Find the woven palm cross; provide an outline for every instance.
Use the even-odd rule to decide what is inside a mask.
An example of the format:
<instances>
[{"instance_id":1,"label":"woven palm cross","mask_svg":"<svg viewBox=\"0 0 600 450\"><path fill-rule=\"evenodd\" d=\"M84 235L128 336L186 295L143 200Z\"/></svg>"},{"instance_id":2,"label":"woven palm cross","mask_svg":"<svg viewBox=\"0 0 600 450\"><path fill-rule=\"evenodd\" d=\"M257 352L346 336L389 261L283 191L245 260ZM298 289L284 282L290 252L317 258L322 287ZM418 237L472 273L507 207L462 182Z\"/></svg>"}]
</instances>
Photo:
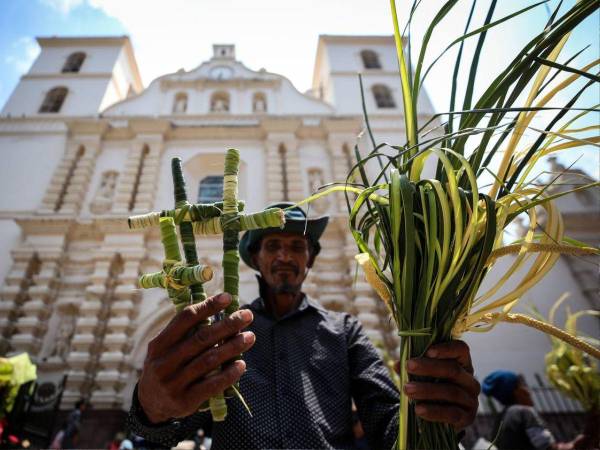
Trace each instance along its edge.
<instances>
[{"instance_id":1,"label":"woven palm cross","mask_svg":"<svg viewBox=\"0 0 600 450\"><path fill-rule=\"evenodd\" d=\"M244 202L238 200L239 151L230 148L226 153L223 186L223 201L210 204L190 204L187 198L180 158L172 158L171 165L174 188L175 209L128 217L128 222L130 230L159 225L165 254L162 271L140 276L139 283L142 288L162 288L166 290L178 313L188 305L200 302L206 299L206 294L203 284L212 279L213 271L210 266L199 264L194 233L202 236L223 234L223 257L222 261L224 285L224 291L230 294L232 298L230 305L225 309L225 315L231 314L239 309L239 233L246 230L276 227L283 227L285 221L283 209L273 208L249 215L243 214ZM210 409L215 421L223 421L227 411L224 395L211 398L208 404L202 405L201 409ZM175 226L179 226L179 233L184 254L182 260ZM224 394L240 395L234 386ZM211 325L208 320L199 326Z\"/></svg>"}]
</instances>

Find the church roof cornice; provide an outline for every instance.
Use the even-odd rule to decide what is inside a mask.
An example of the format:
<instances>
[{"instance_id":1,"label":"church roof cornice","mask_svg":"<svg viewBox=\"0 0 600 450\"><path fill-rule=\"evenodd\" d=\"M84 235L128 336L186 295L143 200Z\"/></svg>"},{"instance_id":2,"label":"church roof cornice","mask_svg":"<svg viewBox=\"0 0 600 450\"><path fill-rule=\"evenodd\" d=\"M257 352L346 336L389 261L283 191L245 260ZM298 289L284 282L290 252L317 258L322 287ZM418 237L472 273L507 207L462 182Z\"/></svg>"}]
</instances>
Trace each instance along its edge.
<instances>
[{"instance_id":1,"label":"church roof cornice","mask_svg":"<svg viewBox=\"0 0 600 450\"><path fill-rule=\"evenodd\" d=\"M36 37L36 40L41 47L58 47L83 45L90 46L118 46L130 44L130 39L126 34L121 36L106 36L108 37L90 36L64 37L54 36Z\"/></svg>"}]
</instances>

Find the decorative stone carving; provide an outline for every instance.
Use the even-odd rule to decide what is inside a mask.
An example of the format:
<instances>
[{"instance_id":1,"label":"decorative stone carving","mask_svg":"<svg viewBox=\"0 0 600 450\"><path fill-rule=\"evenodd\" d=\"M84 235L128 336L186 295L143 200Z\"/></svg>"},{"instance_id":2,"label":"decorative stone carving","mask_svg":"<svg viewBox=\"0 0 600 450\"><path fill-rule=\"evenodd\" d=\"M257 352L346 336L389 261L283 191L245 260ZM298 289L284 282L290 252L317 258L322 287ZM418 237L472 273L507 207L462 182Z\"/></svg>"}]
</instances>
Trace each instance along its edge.
<instances>
[{"instance_id":1,"label":"decorative stone carving","mask_svg":"<svg viewBox=\"0 0 600 450\"><path fill-rule=\"evenodd\" d=\"M173 106L173 113L185 113L187 110L187 105L188 99L186 94L184 93L178 93L175 98L175 100Z\"/></svg>"},{"instance_id":2,"label":"decorative stone carving","mask_svg":"<svg viewBox=\"0 0 600 450\"><path fill-rule=\"evenodd\" d=\"M230 108L229 95L225 93L215 93L211 99L211 103L210 108L211 112L229 112Z\"/></svg>"},{"instance_id":3,"label":"decorative stone carving","mask_svg":"<svg viewBox=\"0 0 600 450\"><path fill-rule=\"evenodd\" d=\"M253 95L253 112L258 113L265 113L267 110L267 106L266 99L264 95L265 94L258 93Z\"/></svg>"},{"instance_id":4,"label":"decorative stone carving","mask_svg":"<svg viewBox=\"0 0 600 450\"><path fill-rule=\"evenodd\" d=\"M62 318L55 340L55 344L51 351L49 356L52 357L56 356L63 360L65 360L70 349L71 341L73 337L75 329L75 316L70 314L65 314Z\"/></svg>"},{"instance_id":5,"label":"decorative stone carving","mask_svg":"<svg viewBox=\"0 0 600 450\"><path fill-rule=\"evenodd\" d=\"M90 208L91 211L96 214L102 214L108 212L111 208L117 182L118 174L116 171L107 171L102 174L101 181Z\"/></svg>"}]
</instances>

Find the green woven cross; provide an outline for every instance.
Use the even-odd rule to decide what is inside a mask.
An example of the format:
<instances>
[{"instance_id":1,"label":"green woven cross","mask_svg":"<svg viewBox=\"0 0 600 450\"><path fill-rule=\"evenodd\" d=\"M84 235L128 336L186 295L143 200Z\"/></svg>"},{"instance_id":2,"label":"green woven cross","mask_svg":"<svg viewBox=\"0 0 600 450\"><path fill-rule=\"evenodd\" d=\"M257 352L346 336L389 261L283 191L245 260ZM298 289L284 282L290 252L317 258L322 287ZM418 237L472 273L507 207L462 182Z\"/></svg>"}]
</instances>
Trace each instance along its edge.
<instances>
[{"instance_id":1,"label":"green woven cross","mask_svg":"<svg viewBox=\"0 0 600 450\"><path fill-rule=\"evenodd\" d=\"M173 158L171 164L174 188L175 209L128 217L128 222L130 230L159 225L165 254L162 271L140 276L139 283L142 288L165 288L178 313L189 304L201 302L206 299L206 294L202 283L212 280L213 272L209 266L199 264L194 235L223 235L223 257L222 261L224 285L224 291L231 295L232 301L225 311L225 315L231 314L239 309L239 231L263 228L283 227L285 221L283 209L275 208L248 215L242 214L244 203L238 200L238 186L239 152L235 149L229 149L226 153L223 186L223 201L211 204L190 204L187 199L180 158ZM237 388L233 386L224 393L212 398L199 409L204 410L210 408L214 421L223 421L228 413L224 395L239 395ZM182 260L177 237L176 225L178 225L185 260ZM206 321L199 326L209 326L211 321Z\"/></svg>"}]
</instances>

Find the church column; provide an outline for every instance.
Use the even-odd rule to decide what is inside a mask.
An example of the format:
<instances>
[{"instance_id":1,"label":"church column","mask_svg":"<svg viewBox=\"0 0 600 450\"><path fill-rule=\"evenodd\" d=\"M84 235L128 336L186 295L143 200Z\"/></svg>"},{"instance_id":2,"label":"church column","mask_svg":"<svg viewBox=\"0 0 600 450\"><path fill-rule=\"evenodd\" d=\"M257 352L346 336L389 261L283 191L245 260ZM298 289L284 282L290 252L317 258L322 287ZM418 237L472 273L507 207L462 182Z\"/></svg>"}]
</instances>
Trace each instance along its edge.
<instances>
[{"instance_id":1,"label":"church column","mask_svg":"<svg viewBox=\"0 0 600 450\"><path fill-rule=\"evenodd\" d=\"M29 298L28 295L29 288L33 285L33 276L39 272L40 268L39 260L33 249L23 245L22 245L11 251L12 261L12 266L9 271L0 290L0 333L6 338L10 338L14 331L15 322L19 315L22 304Z\"/></svg>"},{"instance_id":2,"label":"church column","mask_svg":"<svg viewBox=\"0 0 600 450\"><path fill-rule=\"evenodd\" d=\"M101 322L100 317L103 306L103 300L110 288L112 266L115 256L114 252L100 250L95 253L94 272L90 278L91 284L86 288L85 297L79 308L79 316L76 321L74 334L71 343L70 351L66 359L69 367L67 382L63 398L63 406L71 407L84 393L84 389L90 387L91 377L88 372L91 366L94 347L98 339L102 339L102 336L97 336L98 328Z\"/></svg>"},{"instance_id":3,"label":"church column","mask_svg":"<svg viewBox=\"0 0 600 450\"><path fill-rule=\"evenodd\" d=\"M305 192L302 180L302 169L300 160L299 143L294 136L288 136L281 142L285 146L286 170L285 176L287 183L288 199L293 202L297 202L301 200L305 197Z\"/></svg>"},{"instance_id":4,"label":"church column","mask_svg":"<svg viewBox=\"0 0 600 450\"><path fill-rule=\"evenodd\" d=\"M128 360L131 336L134 330L132 324L134 318L137 312L137 306L140 296L137 283L139 276L141 262L145 254L143 234L139 233L134 236L128 235L114 236L111 242L116 243L126 240L119 245L122 249L120 253L123 263L123 270L119 277L118 285L114 289L113 298L106 319L106 329L98 363L98 371L95 377L95 383L99 388L92 393L92 403L99 408L110 408L119 407L124 401L120 392L131 375L132 368ZM111 241L108 235L105 242Z\"/></svg>"},{"instance_id":5,"label":"church column","mask_svg":"<svg viewBox=\"0 0 600 450\"><path fill-rule=\"evenodd\" d=\"M354 138L345 134L337 134L329 133L327 141L327 147L330 157L332 172L332 181L337 182L345 182L352 166L355 162L349 142L353 142ZM336 206L335 211L346 214L347 208L344 192L334 194Z\"/></svg>"},{"instance_id":6,"label":"church column","mask_svg":"<svg viewBox=\"0 0 600 450\"><path fill-rule=\"evenodd\" d=\"M266 152L266 194L267 204L282 201L284 198L284 194L283 163L280 148L281 142L273 140L268 140L265 142Z\"/></svg>"},{"instance_id":7,"label":"church column","mask_svg":"<svg viewBox=\"0 0 600 450\"><path fill-rule=\"evenodd\" d=\"M161 154L164 148L164 136L163 132L148 134L139 134L133 142L127 156L125 167L119 179L114 200L113 212L128 214L149 212L152 208L159 174Z\"/></svg>"},{"instance_id":8,"label":"church column","mask_svg":"<svg viewBox=\"0 0 600 450\"><path fill-rule=\"evenodd\" d=\"M304 190L302 182L301 164L299 155L298 142L293 133L270 133L265 144L267 161L267 199L268 203L283 201L298 201L304 198Z\"/></svg>"},{"instance_id":9,"label":"church column","mask_svg":"<svg viewBox=\"0 0 600 450\"><path fill-rule=\"evenodd\" d=\"M78 212L85 197L92 174L96 158L100 149L101 134L88 136L77 136L69 140L63 159L54 173L41 205L40 212L49 214L60 213L68 213L72 214Z\"/></svg>"},{"instance_id":10,"label":"church column","mask_svg":"<svg viewBox=\"0 0 600 450\"><path fill-rule=\"evenodd\" d=\"M33 285L29 287L26 301L22 304L20 314L15 327L16 331L10 340L14 350L27 352L32 356L36 356L40 348L47 326L47 321L52 310L52 304L59 286L59 269L63 254L62 247L53 250L47 249L38 252L39 262L39 272L32 276Z\"/></svg>"}]
</instances>

